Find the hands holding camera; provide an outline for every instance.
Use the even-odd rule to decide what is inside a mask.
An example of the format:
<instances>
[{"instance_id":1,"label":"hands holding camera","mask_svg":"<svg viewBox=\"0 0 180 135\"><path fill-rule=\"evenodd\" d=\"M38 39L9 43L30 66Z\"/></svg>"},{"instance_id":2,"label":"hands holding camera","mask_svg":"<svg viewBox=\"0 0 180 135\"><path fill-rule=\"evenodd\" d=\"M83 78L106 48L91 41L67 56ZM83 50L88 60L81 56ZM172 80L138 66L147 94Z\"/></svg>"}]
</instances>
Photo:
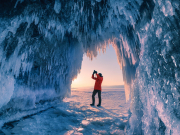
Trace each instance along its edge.
<instances>
[{"instance_id":1,"label":"hands holding camera","mask_svg":"<svg viewBox=\"0 0 180 135\"><path fill-rule=\"evenodd\" d=\"M94 70L93 75L96 74L98 73L96 72L98 71Z\"/></svg>"}]
</instances>

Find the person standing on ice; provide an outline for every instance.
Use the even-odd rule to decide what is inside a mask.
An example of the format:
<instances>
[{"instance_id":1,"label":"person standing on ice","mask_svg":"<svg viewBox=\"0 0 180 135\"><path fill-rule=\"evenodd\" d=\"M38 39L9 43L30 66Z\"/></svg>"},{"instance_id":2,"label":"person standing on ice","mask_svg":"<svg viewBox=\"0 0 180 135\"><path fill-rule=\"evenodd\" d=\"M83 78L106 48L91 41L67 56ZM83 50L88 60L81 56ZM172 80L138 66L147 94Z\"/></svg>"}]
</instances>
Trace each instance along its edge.
<instances>
[{"instance_id":1,"label":"person standing on ice","mask_svg":"<svg viewBox=\"0 0 180 135\"><path fill-rule=\"evenodd\" d=\"M97 80L95 81L94 90L92 94L92 104L89 105L94 106L95 101L95 97L96 93L98 93L99 103L97 106L99 106L97 107L101 106L101 89L102 91L101 86L103 79L103 77L101 73L97 74L97 70L96 72L95 69L92 75L92 79ZM94 77L94 75L95 73L97 77Z\"/></svg>"}]
</instances>

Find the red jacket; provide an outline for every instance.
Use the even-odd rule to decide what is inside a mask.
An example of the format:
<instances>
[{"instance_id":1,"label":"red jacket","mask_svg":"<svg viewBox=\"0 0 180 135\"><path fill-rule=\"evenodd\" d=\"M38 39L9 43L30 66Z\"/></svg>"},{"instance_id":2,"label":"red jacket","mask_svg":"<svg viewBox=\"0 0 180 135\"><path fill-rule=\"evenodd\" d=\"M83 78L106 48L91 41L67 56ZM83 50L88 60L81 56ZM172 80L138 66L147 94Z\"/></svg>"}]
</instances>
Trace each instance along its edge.
<instances>
[{"instance_id":1,"label":"red jacket","mask_svg":"<svg viewBox=\"0 0 180 135\"><path fill-rule=\"evenodd\" d=\"M103 79L103 77L100 77L98 73L97 75L96 73L97 77L97 78L93 76L95 75L92 75L92 79L96 80L94 88L94 90L101 90L101 86Z\"/></svg>"}]
</instances>

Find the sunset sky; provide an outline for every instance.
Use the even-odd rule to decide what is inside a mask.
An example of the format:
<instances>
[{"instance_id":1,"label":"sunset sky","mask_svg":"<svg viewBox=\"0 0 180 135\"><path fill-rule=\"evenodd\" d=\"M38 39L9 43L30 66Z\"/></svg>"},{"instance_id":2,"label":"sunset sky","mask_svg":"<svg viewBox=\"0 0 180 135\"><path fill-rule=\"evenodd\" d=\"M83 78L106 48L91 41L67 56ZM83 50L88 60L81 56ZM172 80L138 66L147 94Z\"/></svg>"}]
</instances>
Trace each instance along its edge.
<instances>
[{"instance_id":1,"label":"sunset sky","mask_svg":"<svg viewBox=\"0 0 180 135\"><path fill-rule=\"evenodd\" d=\"M83 57L81 71L77 78L73 81L71 86L72 88L87 87L93 87L95 82L91 77L94 70L95 70L99 73L102 73L103 77L102 87L105 86L120 85L124 85L123 81L122 72L118 63L115 51L111 45L105 50L107 51L103 54L101 51L98 56L91 61L85 54Z\"/></svg>"}]
</instances>

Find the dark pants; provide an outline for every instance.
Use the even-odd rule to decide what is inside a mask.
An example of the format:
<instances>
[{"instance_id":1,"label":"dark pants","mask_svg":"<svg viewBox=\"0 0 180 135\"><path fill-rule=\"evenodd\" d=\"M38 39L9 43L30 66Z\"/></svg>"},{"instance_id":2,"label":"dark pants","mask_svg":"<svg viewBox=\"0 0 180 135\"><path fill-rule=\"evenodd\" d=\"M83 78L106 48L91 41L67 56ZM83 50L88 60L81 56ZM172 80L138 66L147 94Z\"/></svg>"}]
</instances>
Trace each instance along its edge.
<instances>
[{"instance_id":1,"label":"dark pants","mask_svg":"<svg viewBox=\"0 0 180 135\"><path fill-rule=\"evenodd\" d=\"M95 97L96 93L98 93L99 103L100 106L101 104L101 90L94 90L92 94L92 104L96 103L95 102Z\"/></svg>"}]
</instances>

